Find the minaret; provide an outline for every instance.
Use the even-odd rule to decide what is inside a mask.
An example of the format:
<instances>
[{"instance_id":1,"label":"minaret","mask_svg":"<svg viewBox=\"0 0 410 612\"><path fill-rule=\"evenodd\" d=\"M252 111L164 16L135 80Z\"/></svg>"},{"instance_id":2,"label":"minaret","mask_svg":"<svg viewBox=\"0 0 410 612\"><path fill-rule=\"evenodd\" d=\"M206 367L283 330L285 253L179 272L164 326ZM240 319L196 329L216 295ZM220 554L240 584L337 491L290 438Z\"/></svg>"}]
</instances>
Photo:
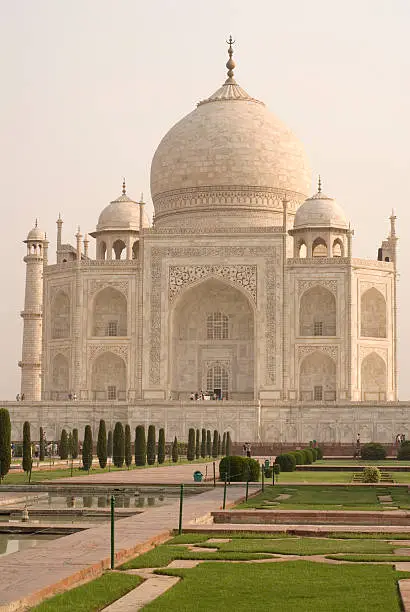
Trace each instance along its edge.
<instances>
[{"instance_id":1,"label":"minaret","mask_svg":"<svg viewBox=\"0 0 410 612\"><path fill-rule=\"evenodd\" d=\"M24 259L26 267L25 305L21 315L24 321L22 351L22 359L18 364L22 368L21 381L21 396L23 400L36 401L41 401L41 368L42 346L42 318L43 296L43 274L45 235L38 227L36 219L35 226L29 233L25 242L27 246L27 253Z\"/></svg>"},{"instance_id":2,"label":"minaret","mask_svg":"<svg viewBox=\"0 0 410 612\"><path fill-rule=\"evenodd\" d=\"M57 263L61 263L61 255L62 235L62 231L63 219L62 221L61 216L60 213L56 222L57 226L57 244L56 253Z\"/></svg>"}]
</instances>

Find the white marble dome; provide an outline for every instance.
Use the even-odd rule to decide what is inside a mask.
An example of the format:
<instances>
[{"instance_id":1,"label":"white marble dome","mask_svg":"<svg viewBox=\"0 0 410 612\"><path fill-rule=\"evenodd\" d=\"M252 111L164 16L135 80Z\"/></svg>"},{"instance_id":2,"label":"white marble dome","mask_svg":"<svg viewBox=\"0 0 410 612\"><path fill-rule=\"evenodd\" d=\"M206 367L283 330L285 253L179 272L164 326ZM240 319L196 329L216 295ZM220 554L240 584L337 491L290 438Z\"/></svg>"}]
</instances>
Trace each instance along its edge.
<instances>
[{"instance_id":1,"label":"white marble dome","mask_svg":"<svg viewBox=\"0 0 410 612\"><path fill-rule=\"evenodd\" d=\"M202 222L242 225L269 225L280 224L275 218L282 210L282 200L286 196L290 203L288 208L291 215L308 194L310 187L310 168L303 146L293 133L261 102L251 97L230 77L212 96L198 104L197 108L173 126L161 141L154 155L151 168L151 190L155 212L156 225L188 225L192 222L199 229Z\"/></svg>"},{"instance_id":2,"label":"white marble dome","mask_svg":"<svg viewBox=\"0 0 410 612\"><path fill-rule=\"evenodd\" d=\"M124 193L120 197L110 203L101 213L98 220L97 231L110 230L132 230L139 231L140 225L140 205L131 199ZM149 227L149 221L144 211L142 227Z\"/></svg>"},{"instance_id":3,"label":"white marble dome","mask_svg":"<svg viewBox=\"0 0 410 612\"><path fill-rule=\"evenodd\" d=\"M37 222L36 220L35 227L30 230L27 236L27 241L44 241L45 239L45 232L44 232L37 226Z\"/></svg>"},{"instance_id":4,"label":"white marble dome","mask_svg":"<svg viewBox=\"0 0 410 612\"><path fill-rule=\"evenodd\" d=\"M293 229L299 229L313 227L329 227L343 229L348 229L348 224L344 212L337 202L320 191L319 190L316 194L307 199L297 211L295 216Z\"/></svg>"}]
</instances>

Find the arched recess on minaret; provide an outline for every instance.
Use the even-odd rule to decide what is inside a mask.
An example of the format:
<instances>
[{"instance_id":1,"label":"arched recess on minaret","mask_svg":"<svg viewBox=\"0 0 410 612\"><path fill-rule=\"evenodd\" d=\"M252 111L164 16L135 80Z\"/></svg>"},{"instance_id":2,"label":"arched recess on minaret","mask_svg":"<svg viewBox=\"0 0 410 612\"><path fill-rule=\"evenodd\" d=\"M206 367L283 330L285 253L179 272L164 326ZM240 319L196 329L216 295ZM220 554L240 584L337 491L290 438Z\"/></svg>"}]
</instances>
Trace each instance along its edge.
<instances>
[{"instance_id":1,"label":"arched recess on minaret","mask_svg":"<svg viewBox=\"0 0 410 612\"><path fill-rule=\"evenodd\" d=\"M71 316L70 299L66 292L61 290L55 296L52 302L51 309L51 333L52 339L67 338L70 336L70 322Z\"/></svg>"}]
</instances>

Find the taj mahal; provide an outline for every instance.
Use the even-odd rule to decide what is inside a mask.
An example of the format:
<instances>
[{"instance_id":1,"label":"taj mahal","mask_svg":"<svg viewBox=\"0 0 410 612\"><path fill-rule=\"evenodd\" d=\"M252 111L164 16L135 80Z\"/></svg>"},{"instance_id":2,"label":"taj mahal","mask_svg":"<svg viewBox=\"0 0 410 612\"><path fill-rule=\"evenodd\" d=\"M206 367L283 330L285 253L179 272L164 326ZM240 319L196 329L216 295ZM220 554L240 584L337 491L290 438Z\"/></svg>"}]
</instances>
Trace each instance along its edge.
<instances>
[{"instance_id":1,"label":"taj mahal","mask_svg":"<svg viewBox=\"0 0 410 612\"><path fill-rule=\"evenodd\" d=\"M399 430L409 435L408 418L410 403L397 401L397 241L395 212L386 211L386 238L374 247L374 260L353 257L353 231L341 205L319 183L312 189L309 161L300 141L268 108L239 85L234 76L233 46L229 43L226 81L170 129L158 146L151 164L151 194L155 213L152 222L148 219L143 198L132 199L132 180L123 183L120 195L101 211L94 231L82 235L79 228L72 244L65 242L62 217L57 220L56 259L50 257L48 237L37 222L26 238L26 279L22 342L20 402L4 402L12 417L12 439L21 439L23 421L30 420L32 428L44 426L49 439L58 439L62 428L91 426L95 435L102 417L110 428L116 421L165 427L168 441L175 435L185 440L189 426L230 431L233 440L269 443L305 443L312 439L329 443L351 444L359 431L363 441L391 442Z\"/></svg>"}]
</instances>

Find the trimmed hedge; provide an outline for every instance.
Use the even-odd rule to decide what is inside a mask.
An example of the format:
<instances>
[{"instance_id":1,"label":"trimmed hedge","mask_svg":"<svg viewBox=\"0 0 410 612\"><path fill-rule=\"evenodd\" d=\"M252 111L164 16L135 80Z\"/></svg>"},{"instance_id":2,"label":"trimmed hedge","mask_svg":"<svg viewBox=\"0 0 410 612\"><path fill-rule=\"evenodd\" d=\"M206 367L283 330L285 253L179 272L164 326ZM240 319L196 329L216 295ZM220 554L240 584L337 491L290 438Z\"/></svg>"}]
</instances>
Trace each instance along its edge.
<instances>
[{"instance_id":1,"label":"trimmed hedge","mask_svg":"<svg viewBox=\"0 0 410 612\"><path fill-rule=\"evenodd\" d=\"M220 480L225 480L225 478L233 482L259 481L260 471L260 465L258 461L251 458L239 456L226 456L222 458L219 466Z\"/></svg>"},{"instance_id":2,"label":"trimmed hedge","mask_svg":"<svg viewBox=\"0 0 410 612\"><path fill-rule=\"evenodd\" d=\"M316 447L315 449L317 453L317 459L319 460L323 459L323 451L321 447Z\"/></svg>"},{"instance_id":3,"label":"trimmed hedge","mask_svg":"<svg viewBox=\"0 0 410 612\"><path fill-rule=\"evenodd\" d=\"M277 464L280 466L280 472L288 472L295 471L296 467L296 460L294 455L290 453L282 453L276 457L275 462Z\"/></svg>"},{"instance_id":4,"label":"trimmed hedge","mask_svg":"<svg viewBox=\"0 0 410 612\"><path fill-rule=\"evenodd\" d=\"M397 452L397 459L400 460L410 460L410 440L407 440L402 443L401 444Z\"/></svg>"},{"instance_id":5,"label":"trimmed hedge","mask_svg":"<svg viewBox=\"0 0 410 612\"><path fill-rule=\"evenodd\" d=\"M305 455L306 459L305 463L308 464L312 464L314 461L313 453L312 449L308 448L304 448L303 451Z\"/></svg>"},{"instance_id":6,"label":"trimmed hedge","mask_svg":"<svg viewBox=\"0 0 410 612\"><path fill-rule=\"evenodd\" d=\"M381 444L372 442L363 445L361 449L361 458L367 460L381 460L385 459L387 454L385 448Z\"/></svg>"}]
</instances>

